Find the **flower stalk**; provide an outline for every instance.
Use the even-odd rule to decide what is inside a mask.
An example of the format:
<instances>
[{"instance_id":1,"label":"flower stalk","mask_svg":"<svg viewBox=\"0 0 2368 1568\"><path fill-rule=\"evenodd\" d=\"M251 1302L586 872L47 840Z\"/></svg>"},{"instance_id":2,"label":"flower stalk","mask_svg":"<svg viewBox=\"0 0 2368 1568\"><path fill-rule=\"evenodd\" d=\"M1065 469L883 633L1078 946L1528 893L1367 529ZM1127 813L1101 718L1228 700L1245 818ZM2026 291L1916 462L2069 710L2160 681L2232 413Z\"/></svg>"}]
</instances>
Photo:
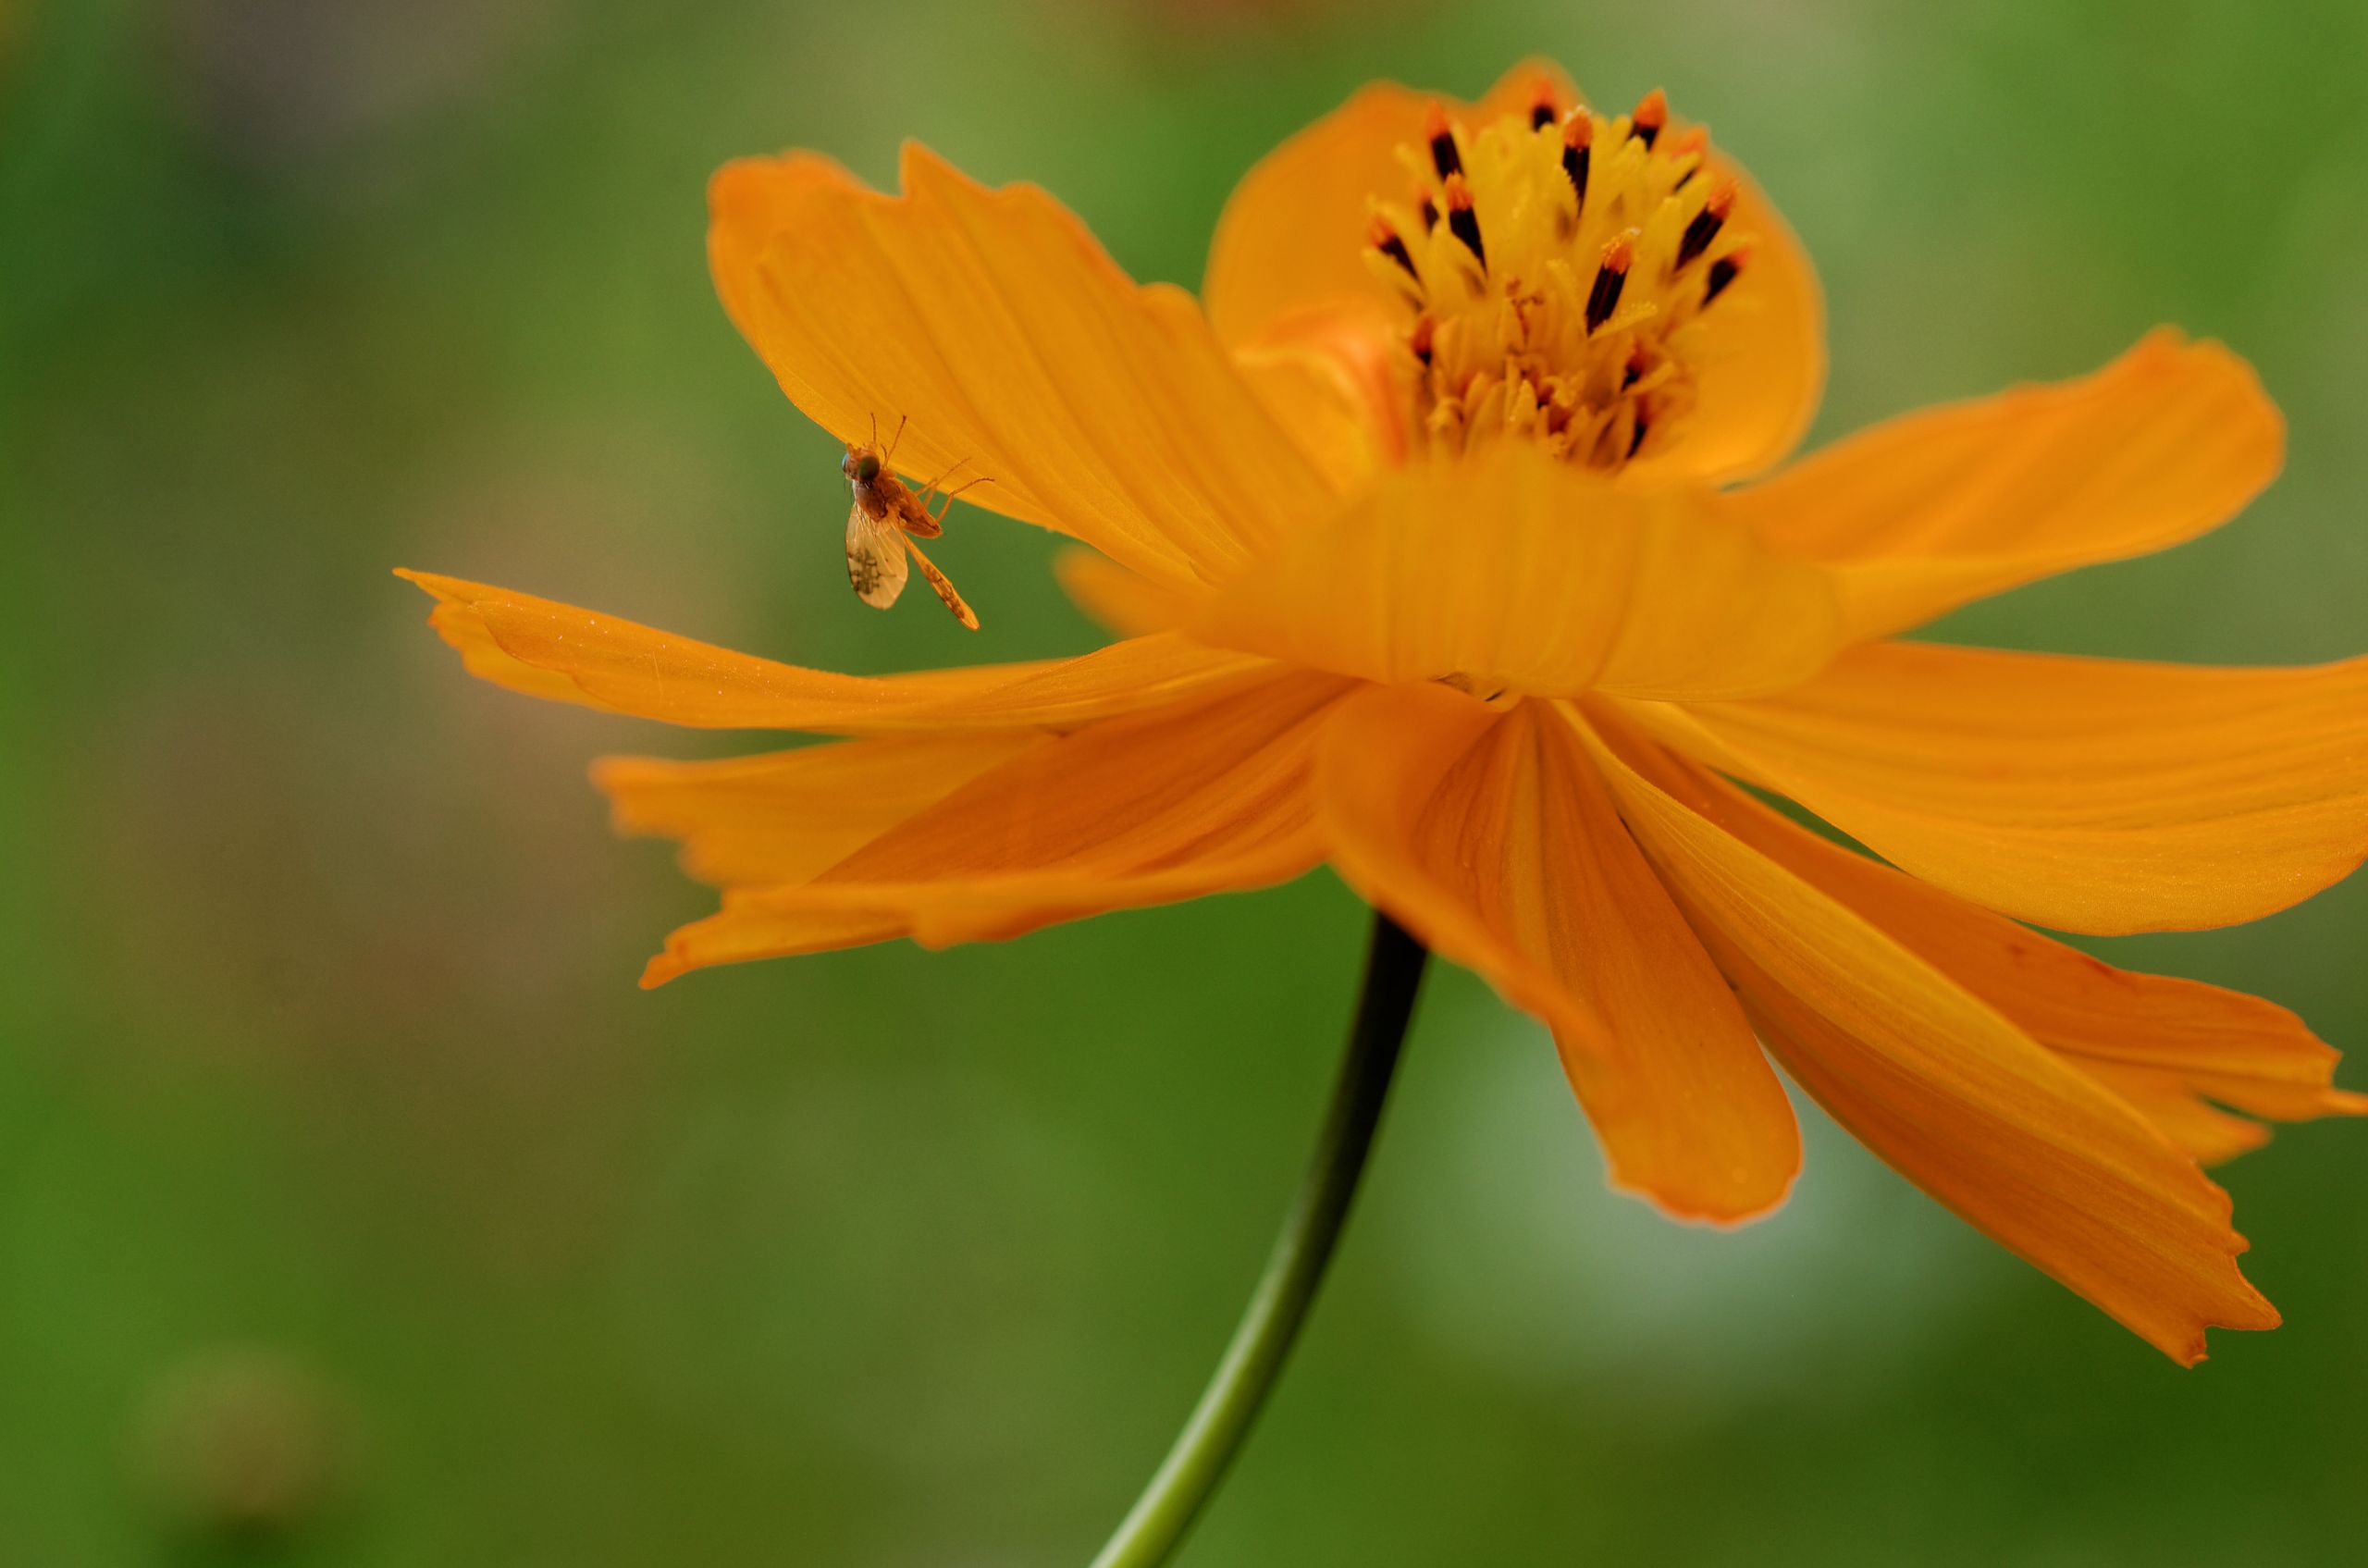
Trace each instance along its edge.
<instances>
[{"instance_id":1,"label":"flower stalk","mask_svg":"<svg viewBox=\"0 0 2368 1568\"><path fill-rule=\"evenodd\" d=\"M1190 1418L1129 1514L1093 1562L1093 1568L1149 1568L1167 1562L1223 1475L1271 1391L1312 1304L1342 1231L1378 1127L1428 955L1424 946L1385 914L1375 912L1361 999L1324 1123L1305 1177L1236 1333Z\"/></svg>"}]
</instances>

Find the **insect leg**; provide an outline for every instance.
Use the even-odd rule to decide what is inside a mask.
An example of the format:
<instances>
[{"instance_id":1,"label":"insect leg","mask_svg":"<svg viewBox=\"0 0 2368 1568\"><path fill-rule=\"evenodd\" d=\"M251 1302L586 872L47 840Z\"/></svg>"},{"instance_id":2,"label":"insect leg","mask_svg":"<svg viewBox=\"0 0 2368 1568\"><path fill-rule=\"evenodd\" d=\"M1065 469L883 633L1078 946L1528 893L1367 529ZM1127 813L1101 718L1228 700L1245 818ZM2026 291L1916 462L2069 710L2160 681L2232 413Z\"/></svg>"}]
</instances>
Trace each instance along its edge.
<instances>
[{"instance_id":1,"label":"insect leg","mask_svg":"<svg viewBox=\"0 0 2368 1568\"><path fill-rule=\"evenodd\" d=\"M945 480L970 460L966 457L951 465L938 476L928 483L919 497L919 503L925 508L930 500L937 496Z\"/></svg>"},{"instance_id":2,"label":"insect leg","mask_svg":"<svg viewBox=\"0 0 2368 1568\"><path fill-rule=\"evenodd\" d=\"M980 475L968 481L944 494L943 506L935 515L935 519L942 526L943 519L949 512L954 500L965 491L980 483L991 482L988 476Z\"/></svg>"},{"instance_id":3,"label":"insect leg","mask_svg":"<svg viewBox=\"0 0 2368 1568\"><path fill-rule=\"evenodd\" d=\"M980 624L977 615L944 574L913 542L909 534L900 535L904 548L946 608L967 629L977 630Z\"/></svg>"}]
</instances>

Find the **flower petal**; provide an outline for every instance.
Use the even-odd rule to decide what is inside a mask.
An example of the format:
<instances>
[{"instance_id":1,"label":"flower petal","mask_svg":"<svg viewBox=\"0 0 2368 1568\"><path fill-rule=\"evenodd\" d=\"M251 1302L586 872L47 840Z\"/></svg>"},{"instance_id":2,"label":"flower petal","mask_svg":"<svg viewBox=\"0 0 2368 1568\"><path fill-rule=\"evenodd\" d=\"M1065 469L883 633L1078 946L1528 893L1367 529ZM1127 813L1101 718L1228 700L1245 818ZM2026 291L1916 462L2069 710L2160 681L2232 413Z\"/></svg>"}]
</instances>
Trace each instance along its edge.
<instances>
[{"instance_id":1,"label":"flower petal","mask_svg":"<svg viewBox=\"0 0 2368 1568\"><path fill-rule=\"evenodd\" d=\"M1065 919L1288 881L1320 859L1307 792L1314 735L1347 684L1332 678L1289 673L1243 688L1166 705L1048 738L977 774L801 884L729 891L722 913L676 931L643 978L648 986L709 965L815 951L906 934L927 946L1009 938Z\"/></svg>"},{"instance_id":2,"label":"flower petal","mask_svg":"<svg viewBox=\"0 0 2368 1568\"><path fill-rule=\"evenodd\" d=\"M811 746L789 751L704 762L624 757L603 759L593 768L594 782L610 798L617 832L674 838L683 844L684 869L695 878L722 886L782 885L808 881L979 775L1054 738L1034 730L1012 729L953 734L884 735Z\"/></svg>"},{"instance_id":3,"label":"flower petal","mask_svg":"<svg viewBox=\"0 0 2368 1568\"><path fill-rule=\"evenodd\" d=\"M514 691L693 727L779 729L834 733L1006 726L1067 727L1197 691L1257 678L1265 661L1198 647L1172 634L1130 639L1071 660L982 666L878 677L855 676L782 664L537 598L450 577L399 570L439 602L429 622L462 656L469 672Z\"/></svg>"},{"instance_id":4,"label":"flower petal","mask_svg":"<svg viewBox=\"0 0 2368 1568\"><path fill-rule=\"evenodd\" d=\"M2140 555L2189 540L2230 518L2275 477L2283 458L2283 423L2248 364L2224 348L2161 330L2096 375L1905 416L1827 448L1727 500L1734 514L1777 548L1849 566L1845 580L1853 623L1865 636L1905 629L1959 604L2074 567Z\"/></svg>"},{"instance_id":5,"label":"flower petal","mask_svg":"<svg viewBox=\"0 0 2368 1568\"><path fill-rule=\"evenodd\" d=\"M1140 636L1174 629L1189 618L1201 597L1198 592L1145 578L1092 551L1070 547L1055 556L1054 566L1057 582L1075 605L1104 628L1126 636Z\"/></svg>"},{"instance_id":6,"label":"flower petal","mask_svg":"<svg viewBox=\"0 0 2368 1568\"><path fill-rule=\"evenodd\" d=\"M1333 860L1350 883L1437 950L1486 974L1513 1002L1549 1024L1571 1082L1604 1145L1612 1182L1685 1217L1732 1223L1781 1204L1799 1166L1798 1131L1787 1099L1730 993L1622 826L1601 782L1561 718L1532 701L1505 713L1437 688L1369 691L1349 701L1325 733L1317 770L1317 807Z\"/></svg>"},{"instance_id":7,"label":"flower petal","mask_svg":"<svg viewBox=\"0 0 2368 1568\"><path fill-rule=\"evenodd\" d=\"M2079 1064L2082 1070L2140 1113L2164 1135L2204 1167L2219 1164L2262 1146L2270 1140L2271 1130L2262 1123L2229 1112L2214 1105L2182 1074L2111 1063L2088 1062Z\"/></svg>"},{"instance_id":8,"label":"flower petal","mask_svg":"<svg viewBox=\"0 0 2368 1568\"><path fill-rule=\"evenodd\" d=\"M1313 465L1337 493L1348 494L1381 469L1403 463L1413 441L1410 389L1394 362L1401 354L1389 322L1363 301L1334 308L1315 307L1296 314L1235 352L1237 367L1280 423L1289 429Z\"/></svg>"},{"instance_id":9,"label":"flower petal","mask_svg":"<svg viewBox=\"0 0 2368 1568\"><path fill-rule=\"evenodd\" d=\"M728 164L710 184L710 260L728 309L796 406L846 443L882 438L908 418L894 456L905 472L928 478L967 461L963 473L992 476L964 498L988 509L1074 536L1145 575L1188 580L1224 574L1326 502L1326 488L1234 369L1190 295L1167 286L1136 287L1065 208L1034 186L985 190L920 147L906 146L901 198L870 191L809 154Z\"/></svg>"},{"instance_id":10,"label":"flower petal","mask_svg":"<svg viewBox=\"0 0 2368 1568\"><path fill-rule=\"evenodd\" d=\"M2368 658L2304 669L2214 669L1892 643L1854 649L1812 683L1756 701L1637 711L1656 735L1703 760L1794 799L1910 872L1998 910L2057 929L2107 933L2232 925L2284 908L2341 879L2368 857Z\"/></svg>"},{"instance_id":11,"label":"flower petal","mask_svg":"<svg viewBox=\"0 0 2368 1568\"><path fill-rule=\"evenodd\" d=\"M752 347L771 327L770 289L758 267L771 239L797 222L802 212L814 204L842 199L845 192L862 189L859 181L835 160L808 150L771 158L743 158L727 164L711 177L708 190L709 224L707 240L710 276L730 321Z\"/></svg>"},{"instance_id":12,"label":"flower petal","mask_svg":"<svg viewBox=\"0 0 2368 1568\"><path fill-rule=\"evenodd\" d=\"M1529 107L1541 77L1554 84L1558 101L1568 106L1580 97L1558 66L1534 60L1510 71L1478 104L1468 106L1390 83L1370 84L1338 110L1286 141L1243 177L1219 220L1202 288L1210 315L1224 340L1240 350L1292 340L1311 314L1342 317L1344 303L1371 306L1376 321L1395 319L1396 303L1364 260L1371 201L1402 196L1409 179L1397 151L1418 143L1424 115L1436 102L1473 127ZM1813 267L1787 224L1744 169L1714 149L1708 161L1715 176L1734 179L1740 198L1729 221L1733 232L1751 235L1751 265L1743 280L1720 304L1715 348L1707 353L1684 438L1636 466L1638 475L1721 481L1759 472L1794 448L1814 413L1824 377L1822 303Z\"/></svg>"},{"instance_id":13,"label":"flower petal","mask_svg":"<svg viewBox=\"0 0 2368 1568\"><path fill-rule=\"evenodd\" d=\"M1689 768L1693 801L1709 821L1862 917L2036 1040L2115 1092L2200 1159L2223 1159L2265 1141L2268 1130L2207 1104L2215 1099L2251 1115L2291 1120L2368 1110L2368 1098L2331 1088L2337 1055L2288 1010L2261 998L2185 979L2125 971L1802 828L1736 789Z\"/></svg>"},{"instance_id":14,"label":"flower petal","mask_svg":"<svg viewBox=\"0 0 2368 1568\"><path fill-rule=\"evenodd\" d=\"M1210 598L1187 628L1203 640L1389 684L1462 676L1529 693L1565 694L1591 688L1634 696L1741 696L1791 686L1818 671L1844 642L1838 610L1822 568L1777 555L1710 514L1690 492L1643 492L1592 477L1523 444L1503 443L1464 464L1429 464L1386 476L1339 517L1304 532Z\"/></svg>"},{"instance_id":15,"label":"flower petal","mask_svg":"<svg viewBox=\"0 0 2368 1568\"><path fill-rule=\"evenodd\" d=\"M1865 919L1743 844L1704 815L1683 773L1646 747L1591 738L1623 814L1742 996L1764 1041L1797 1082L1857 1137L1937 1199L2183 1364L2202 1358L2206 1327L2270 1327L2278 1315L2244 1279L2234 1260L2245 1244L2228 1226L2228 1200L2181 1151L2132 1109Z\"/></svg>"}]
</instances>

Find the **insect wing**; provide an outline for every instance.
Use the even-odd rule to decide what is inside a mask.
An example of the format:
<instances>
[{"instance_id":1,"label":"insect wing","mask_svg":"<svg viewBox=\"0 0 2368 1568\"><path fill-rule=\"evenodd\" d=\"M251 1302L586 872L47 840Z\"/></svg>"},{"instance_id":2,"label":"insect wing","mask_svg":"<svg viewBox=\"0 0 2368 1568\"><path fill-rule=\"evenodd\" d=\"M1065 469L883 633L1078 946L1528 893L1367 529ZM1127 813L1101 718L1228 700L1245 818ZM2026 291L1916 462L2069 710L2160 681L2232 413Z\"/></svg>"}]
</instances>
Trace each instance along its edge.
<instances>
[{"instance_id":1,"label":"insect wing","mask_svg":"<svg viewBox=\"0 0 2368 1568\"><path fill-rule=\"evenodd\" d=\"M875 518L869 513L858 500L851 508L846 524L845 550L849 579L858 598L874 608L887 609L896 601L907 581L907 566L902 538L892 514Z\"/></svg>"}]
</instances>

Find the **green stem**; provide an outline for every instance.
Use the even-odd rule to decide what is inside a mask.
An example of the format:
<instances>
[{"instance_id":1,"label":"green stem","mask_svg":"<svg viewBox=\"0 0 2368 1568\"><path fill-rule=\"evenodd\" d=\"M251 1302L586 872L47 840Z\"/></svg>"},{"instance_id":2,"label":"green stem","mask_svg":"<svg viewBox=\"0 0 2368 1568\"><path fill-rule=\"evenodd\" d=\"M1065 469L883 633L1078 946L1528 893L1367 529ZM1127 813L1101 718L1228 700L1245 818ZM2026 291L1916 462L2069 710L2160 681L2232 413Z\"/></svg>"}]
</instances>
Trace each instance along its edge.
<instances>
[{"instance_id":1,"label":"green stem","mask_svg":"<svg viewBox=\"0 0 2368 1568\"><path fill-rule=\"evenodd\" d=\"M1192 1415L1138 1502L1093 1562L1093 1568L1150 1568L1166 1562L1219 1482L1270 1391L1309 1310L1345 1224L1391 1082L1427 956L1420 942L1376 911L1359 1007L1311 1165L1233 1339Z\"/></svg>"}]
</instances>

